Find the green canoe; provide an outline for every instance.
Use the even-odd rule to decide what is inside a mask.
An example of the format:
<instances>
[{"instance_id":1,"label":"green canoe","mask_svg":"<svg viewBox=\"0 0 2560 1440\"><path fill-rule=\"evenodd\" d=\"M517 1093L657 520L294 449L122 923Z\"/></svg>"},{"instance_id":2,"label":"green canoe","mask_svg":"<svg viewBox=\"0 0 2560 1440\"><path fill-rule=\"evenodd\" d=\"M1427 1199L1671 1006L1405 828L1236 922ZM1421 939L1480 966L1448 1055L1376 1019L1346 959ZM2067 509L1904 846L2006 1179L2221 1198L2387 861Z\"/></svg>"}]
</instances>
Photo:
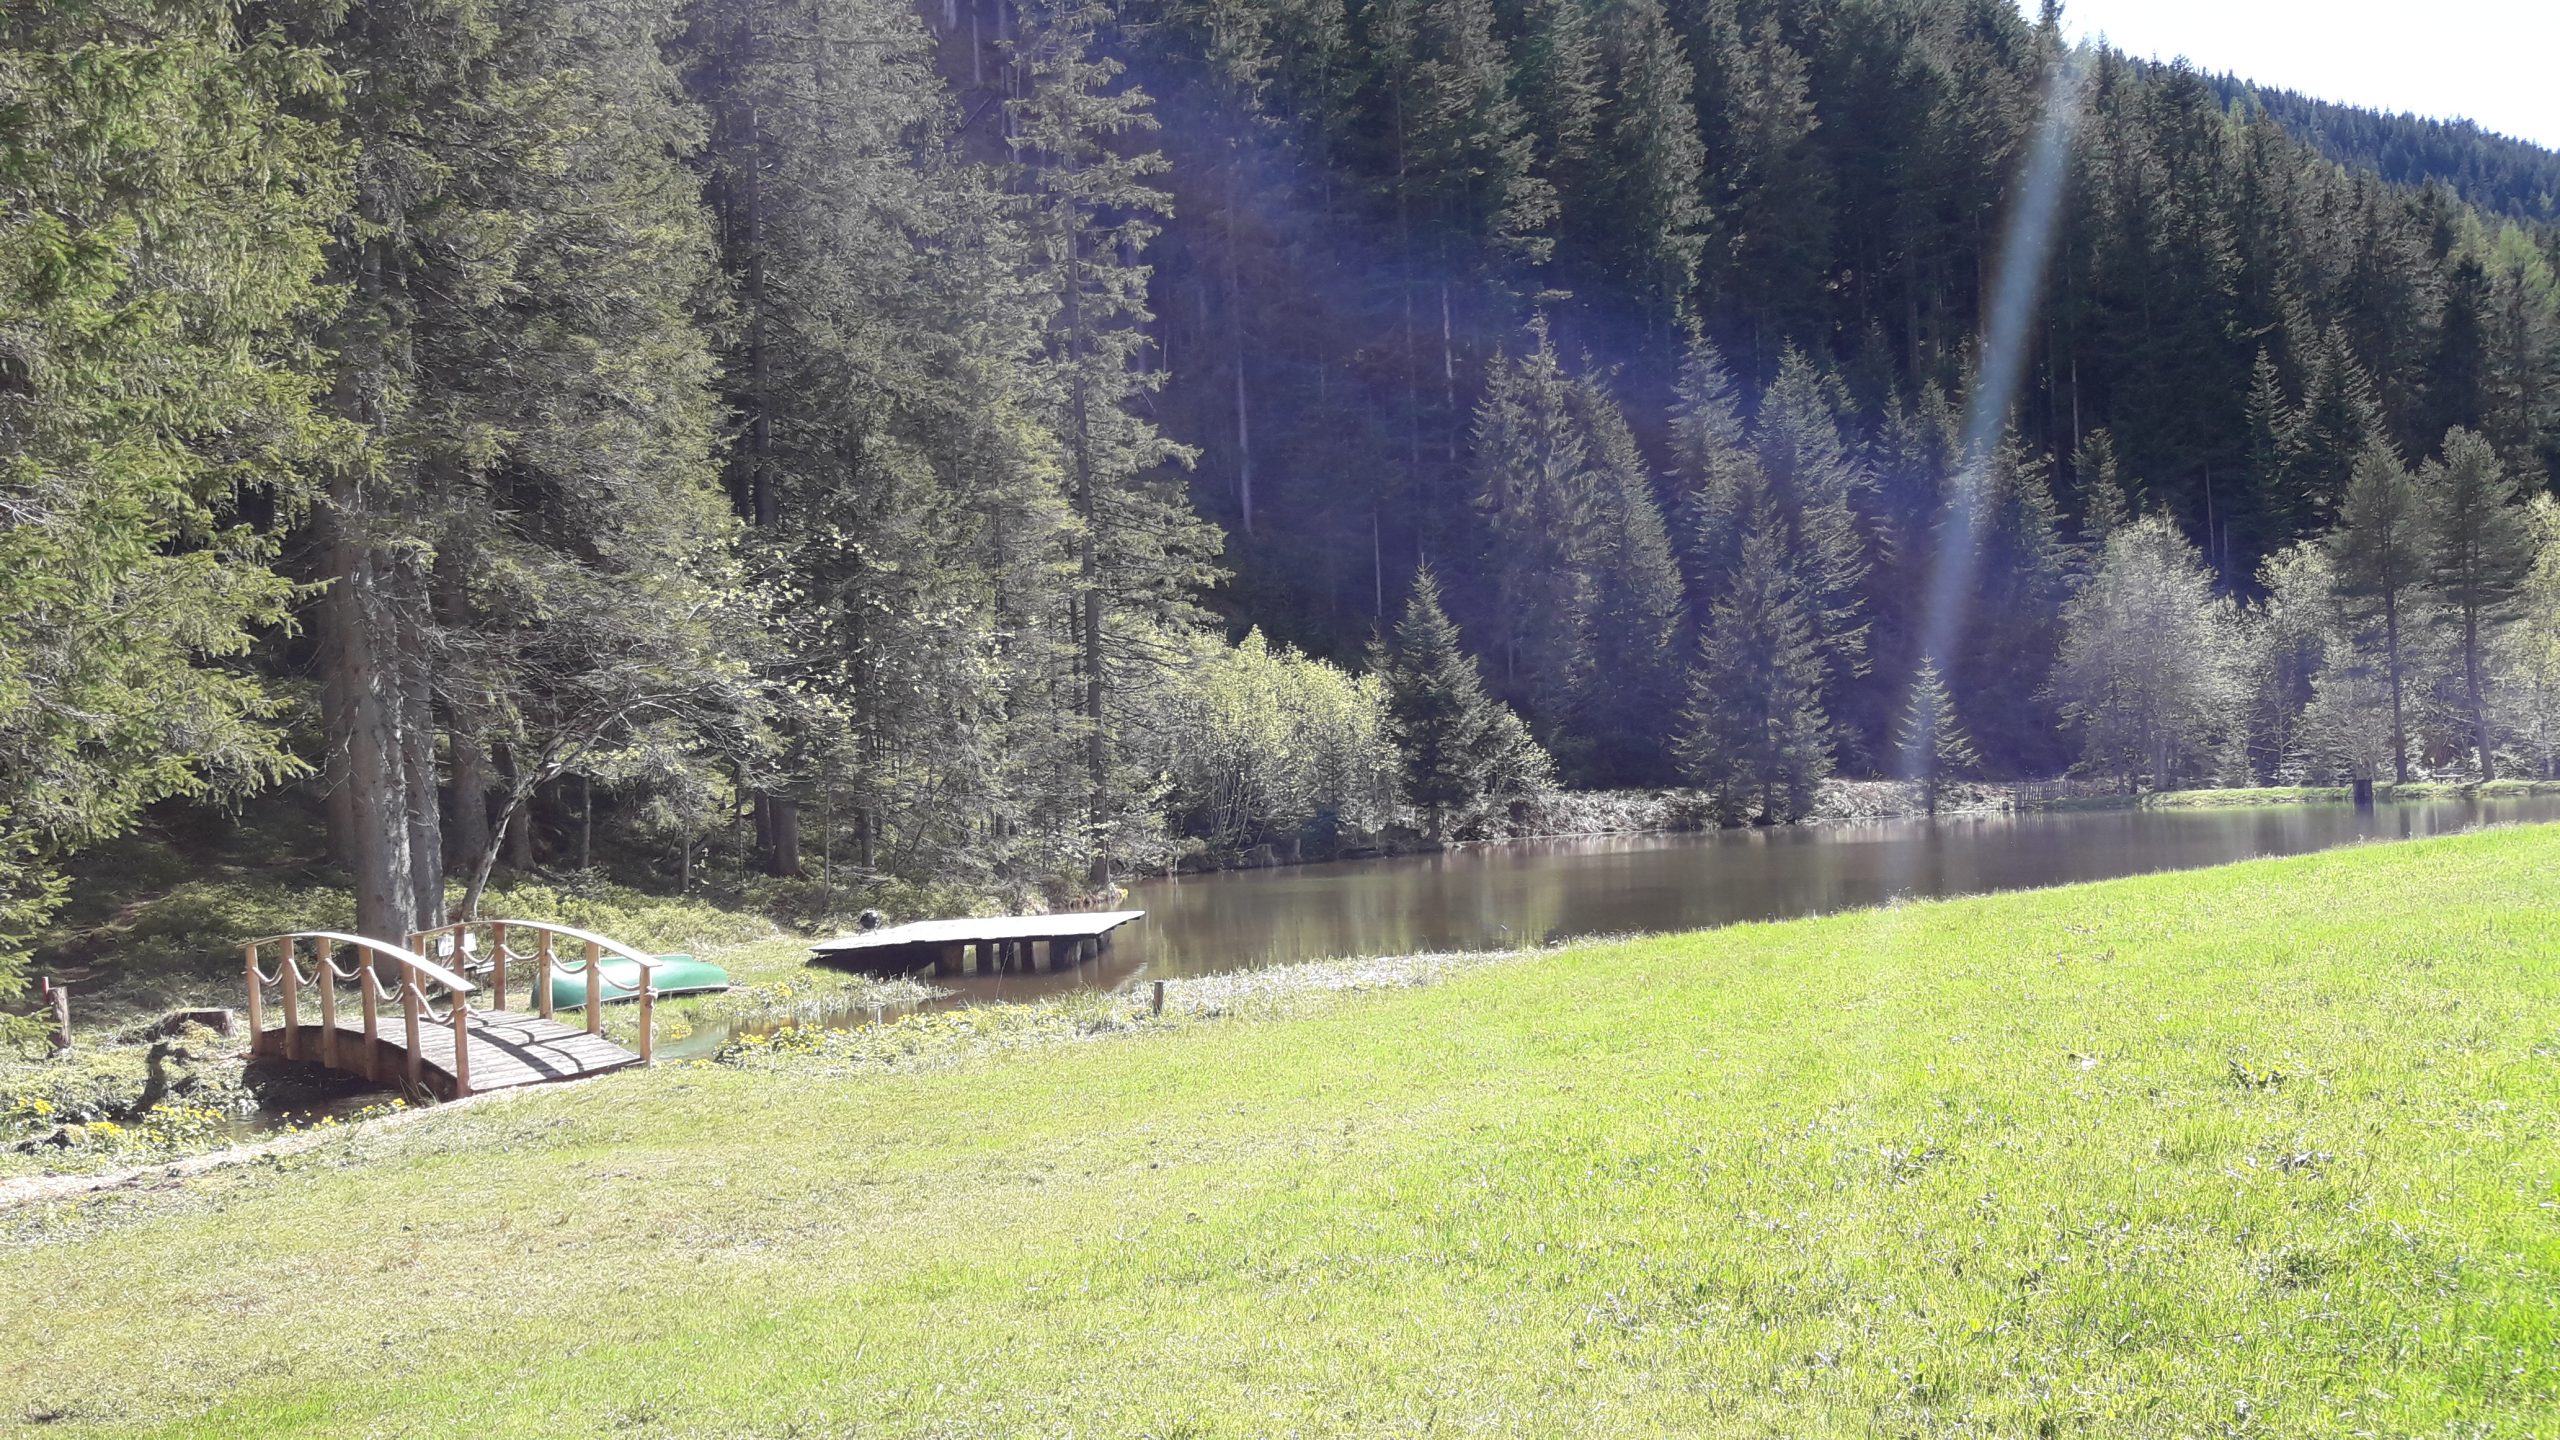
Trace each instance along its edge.
<instances>
[{"instance_id":1,"label":"green canoe","mask_svg":"<svg viewBox=\"0 0 2560 1440\"><path fill-rule=\"evenodd\" d=\"M659 997L726 990L731 983L725 969L684 954L658 955L659 963L652 972L655 992ZM640 982L640 967L637 961L607 957L600 962L604 1000L609 1003L636 999ZM581 1008L587 999L587 978L582 969L564 974L555 966L550 982L551 1004L556 1008Z\"/></svg>"}]
</instances>

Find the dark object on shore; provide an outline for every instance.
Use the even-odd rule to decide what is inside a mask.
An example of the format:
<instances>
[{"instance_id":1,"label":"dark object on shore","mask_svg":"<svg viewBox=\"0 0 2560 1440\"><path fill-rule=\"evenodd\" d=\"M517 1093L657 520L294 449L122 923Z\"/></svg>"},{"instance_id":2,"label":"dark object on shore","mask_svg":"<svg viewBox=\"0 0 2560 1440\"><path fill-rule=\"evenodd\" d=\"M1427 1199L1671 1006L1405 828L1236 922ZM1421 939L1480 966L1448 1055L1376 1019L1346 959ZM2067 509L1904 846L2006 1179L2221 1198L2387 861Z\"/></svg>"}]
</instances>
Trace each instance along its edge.
<instances>
[{"instance_id":1,"label":"dark object on shore","mask_svg":"<svg viewBox=\"0 0 2560 1440\"><path fill-rule=\"evenodd\" d=\"M2360 777L2353 780L2352 793L2354 808L2360 812L2372 812L2375 808L2375 781L2370 777Z\"/></svg>"},{"instance_id":2,"label":"dark object on shore","mask_svg":"<svg viewBox=\"0 0 2560 1440\"><path fill-rule=\"evenodd\" d=\"M54 1020L54 1031L50 1041L53 1051L58 1054L72 1049L72 1033L68 990L47 977L40 982L40 993L48 1003Z\"/></svg>"},{"instance_id":3,"label":"dark object on shore","mask_svg":"<svg viewBox=\"0 0 2560 1440\"><path fill-rule=\"evenodd\" d=\"M870 932L879 930L885 922L885 918L877 908L866 908L857 916L856 923L858 931Z\"/></svg>"},{"instance_id":4,"label":"dark object on shore","mask_svg":"<svg viewBox=\"0 0 2560 1440\"><path fill-rule=\"evenodd\" d=\"M172 1011L147 1025L139 1038L153 1040L178 1038L191 1026L201 1027L221 1036L232 1036L237 1026L237 1012L227 1008L203 1008Z\"/></svg>"}]
</instances>

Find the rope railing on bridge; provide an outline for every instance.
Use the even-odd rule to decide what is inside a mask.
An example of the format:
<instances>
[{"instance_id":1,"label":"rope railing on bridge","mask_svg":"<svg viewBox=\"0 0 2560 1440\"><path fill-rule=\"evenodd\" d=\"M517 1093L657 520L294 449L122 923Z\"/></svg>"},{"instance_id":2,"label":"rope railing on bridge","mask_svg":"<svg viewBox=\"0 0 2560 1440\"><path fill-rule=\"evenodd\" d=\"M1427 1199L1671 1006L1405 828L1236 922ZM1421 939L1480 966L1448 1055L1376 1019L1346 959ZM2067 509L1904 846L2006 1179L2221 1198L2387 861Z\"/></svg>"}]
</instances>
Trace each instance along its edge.
<instances>
[{"instance_id":1,"label":"rope railing on bridge","mask_svg":"<svg viewBox=\"0 0 2560 1440\"><path fill-rule=\"evenodd\" d=\"M658 997L654 974L665 962L608 937L567 925L517 919L467 920L411 933L407 943L420 955L450 960L455 969L485 976L491 1010L507 1009L511 965L533 964L530 998L541 1018L552 1019L555 1007L551 982L553 974L583 977L585 1025L589 1035L602 1035L602 1007L621 990L638 1002L638 1054L645 1065L653 1060L654 1005ZM638 984L618 987L602 969L608 959L629 962L638 968ZM530 931L534 945L529 951L510 942ZM562 956L560 942L566 940L577 951L577 959ZM485 954L480 939L484 933L488 937Z\"/></svg>"},{"instance_id":2,"label":"rope railing on bridge","mask_svg":"<svg viewBox=\"0 0 2560 1440\"><path fill-rule=\"evenodd\" d=\"M328 1068L354 1071L380 1081L380 1020L382 1001L398 1000L405 1032L404 1080L413 1088L423 1088L421 1030L429 1024L451 1025L454 1044L453 1079L456 1098L470 1094L469 997L477 988L472 981L419 954L371 938L332 931L307 931L267 937L244 944L247 1017L254 1054L270 1044L264 1026L266 989L278 990L284 1027L275 1033L274 1052L292 1060L315 1060ZM342 1050L350 1037L337 1025L338 994L341 984L354 984L361 1008L364 1049L358 1065L350 1065ZM315 991L320 1011L317 1055L307 1053L300 1009L305 991ZM447 1002L439 1013L427 989L429 983L441 987ZM398 984L385 983L380 970L385 961L397 968ZM272 974L261 965L261 955L274 946L277 963ZM356 960L343 968L335 958L341 950L353 950ZM311 964L307 970L297 958L307 948Z\"/></svg>"}]
</instances>

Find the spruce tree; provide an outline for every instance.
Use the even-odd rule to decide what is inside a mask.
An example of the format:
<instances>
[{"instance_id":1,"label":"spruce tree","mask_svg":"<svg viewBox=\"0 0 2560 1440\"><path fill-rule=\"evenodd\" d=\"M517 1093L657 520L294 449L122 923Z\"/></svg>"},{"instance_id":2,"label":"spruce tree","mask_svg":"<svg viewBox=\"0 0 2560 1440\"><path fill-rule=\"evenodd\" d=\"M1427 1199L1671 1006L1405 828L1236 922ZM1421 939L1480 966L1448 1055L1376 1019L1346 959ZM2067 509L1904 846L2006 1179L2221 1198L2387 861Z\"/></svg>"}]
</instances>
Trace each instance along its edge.
<instances>
[{"instance_id":1,"label":"spruce tree","mask_svg":"<svg viewBox=\"0 0 2560 1440\"><path fill-rule=\"evenodd\" d=\"M1680 370L1670 417L1670 444L1675 502L1672 520L1680 537L1697 624L1704 626L1708 607L1739 568L1742 536L1763 486L1734 382L1720 351L1702 332L1692 331Z\"/></svg>"},{"instance_id":2,"label":"spruce tree","mask_svg":"<svg viewBox=\"0 0 2560 1440\"><path fill-rule=\"evenodd\" d=\"M2495 777L2495 738L2482 659L2490 631L2512 616L2518 594L2535 561L2534 535L2526 512L2492 445L2476 432L2457 428L2446 435L2442 457L2423 466L2416 482L2426 526L2428 583L2458 626L2464 690L2483 780Z\"/></svg>"},{"instance_id":3,"label":"spruce tree","mask_svg":"<svg viewBox=\"0 0 2560 1440\"><path fill-rule=\"evenodd\" d=\"M1672 640L1684 602L1665 524L1631 430L1599 379L1566 372L1542 323L1533 322L1527 354L1494 362L1477 416L1475 447L1478 503L1488 519L1503 692L1519 699L1541 741L1584 783L1619 784L1658 779L1664 768L1665 717L1678 692Z\"/></svg>"},{"instance_id":4,"label":"spruce tree","mask_svg":"<svg viewBox=\"0 0 2560 1440\"><path fill-rule=\"evenodd\" d=\"M1073 511L1079 524L1074 597L1091 880L1100 885L1113 873L1109 837L1137 805L1136 781L1113 764L1114 690L1148 624L1194 624L1190 591L1209 579L1216 541L1161 472L1189 453L1163 436L1138 408L1163 377L1135 363L1145 341L1147 266L1137 261L1166 202L1145 180L1164 165L1160 156L1131 142L1157 126L1144 91L1122 82L1122 65L1098 51L1110 12L1095 0L1048 0L1023 11L1020 53L1030 92L1011 104L1013 150L1028 171L1030 224L1041 251L1040 283L1057 306L1049 340L1058 402L1054 428L1063 443Z\"/></svg>"},{"instance_id":5,"label":"spruce tree","mask_svg":"<svg viewBox=\"0 0 2560 1440\"><path fill-rule=\"evenodd\" d=\"M1489 524L1500 687L1519 703L1546 744L1571 731L1573 702L1589 684L1597 590L1589 559L1602 518L1586 428L1574 410L1574 381L1565 373L1543 324L1535 324L1526 354L1495 358L1473 426L1476 502Z\"/></svg>"},{"instance_id":6,"label":"spruce tree","mask_svg":"<svg viewBox=\"0 0 2560 1440\"><path fill-rule=\"evenodd\" d=\"M2404 682L2403 623L2425 579L2428 551L2423 501L2412 478L2385 441L2374 440L2357 459L2335 530L2330 536L2340 593L2348 599L2359 622L2379 625L2390 714L2390 740L2395 782L2408 781L2408 741Z\"/></svg>"},{"instance_id":7,"label":"spruce tree","mask_svg":"<svg viewBox=\"0 0 2560 1440\"><path fill-rule=\"evenodd\" d=\"M237 798L302 768L284 744L282 699L237 662L263 630L283 623L294 592L277 564L283 525L306 501L306 477L353 438L322 420L306 334L334 302L321 273L327 228L345 198L346 150L296 110L327 101L336 84L310 50L242 31L229 5L108 1L94 5L13 7L0 22L0 70L10 127L0 151L0 450L0 521L0 1001L17 994L27 938L62 895L61 863L82 845L123 831L144 806L172 797Z\"/></svg>"},{"instance_id":8,"label":"spruce tree","mask_svg":"<svg viewBox=\"0 0 2560 1440\"><path fill-rule=\"evenodd\" d=\"M2109 537L2132 519L2132 510L2120 472L2112 433L2103 426L2087 435L2072 458L2081 515L2082 537L2093 546L2102 549Z\"/></svg>"},{"instance_id":9,"label":"spruce tree","mask_svg":"<svg viewBox=\"0 0 2560 1440\"><path fill-rule=\"evenodd\" d=\"M2300 481L2292 488L2291 512L2299 526L2314 527L2337 523L2357 468L2374 440L2385 438L2384 422L2373 381L2341 331L2333 326L2322 338L2314 357L2297 425Z\"/></svg>"},{"instance_id":10,"label":"spruce tree","mask_svg":"<svg viewBox=\"0 0 2560 1440\"><path fill-rule=\"evenodd\" d=\"M2261 346L2254 363L2247 405L2249 433L2248 474L2254 498L2248 517L2253 539L2261 550L2303 532L2321 519L2314 498L2304 492L2302 418L2286 395L2279 369L2267 350Z\"/></svg>"},{"instance_id":11,"label":"spruce tree","mask_svg":"<svg viewBox=\"0 0 2560 1440\"><path fill-rule=\"evenodd\" d=\"M1700 187L1708 162L1693 101L1696 77L1661 0L1618 0L1607 7L1601 22L1602 55L1608 92L1597 150L1596 195L1582 218L1569 206L1564 222L1590 237L1600 275L1641 310L1649 332L1667 335L1690 315L1711 219Z\"/></svg>"},{"instance_id":12,"label":"spruce tree","mask_svg":"<svg viewBox=\"0 0 2560 1440\"><path fill-rule=\"evenodd\" d=\"M1942 780L1974 770L1981 761L1956 711L1950 692L1934 660L1924 656L1913 676L1897 737L1903 775L1922 784L1926 812L1934 816L1938 810Z\"/></svg>"},{"instance_id":13,"label":"spruce tree","mask_svg":"<svg viewBox=\"0 0 2560 1440\"><path fill-rule=\"evenodd\" d=\"M1464 651L1460 633L1443 606L1437 581L1427 567L1416 575L1408 605L1391 642L1379 642L1378 667L1386 674L1388 725L1402 758L1405 799L1424 812L1428 836L1440 840L1447 816L1471 808L1489 796L1526 796L1545 788L1551 777L1546 759L1509 709L1487 694L1476 661Z\"/></svg>"},{"instance_id":14,"label":"spruce tree","mask_svg":"<svg viewBox=\"0 0 2560 1440\"><path fill-rule=\"evenodd\" d=\"M1862 590L1871 566L1857 501L1868 488L1867 477L1843 433L1836 384L1806 355L1789 346L1754 426L1753 443L1766 506L1756 517L1783 548L1783 562L1798 584L1826 675L1822 686L1826 709L1836 712L1847 684L1866 672L1868 619Z\"/></svg>"},{"instance_id":15,"label":"spruce tree","mask_svg":"<svg viewBox=\"0 0 2560 1440\"><path fill-rule=\"evenodd\" d=\"M1664 783L1674 772L1668 749L1685 680L1680 638L1686 631L1683 583L1654 487L1631 429L1614 399L1597 377L1584 375L1575 384L1570 401L1588 439L1595 476L1595 524L1587 563L1594 572L1594 620L1591 629L1591 663L1575 711L1592 744L1584 783L1624 786Z\"/></svg>"},{"instance_id":16,"label":"spruce tree","mask_svg":"<svg viewBox=\"0 0 2560 1440\"><path fill-rule=\"evenodd\" d=\"M1819 700L1825 670L1809 603L1785 560L1788 545L1776 527L1753 526L1744 537L1741 564L1730 587L1712 608L1677 751L1684 774L1709 797L1721 822L1733 824L1755 817L1768 824L1789 823L1810 814L1821 782L1832 772L1832 742Z\"/></svg>"}]
</instances>

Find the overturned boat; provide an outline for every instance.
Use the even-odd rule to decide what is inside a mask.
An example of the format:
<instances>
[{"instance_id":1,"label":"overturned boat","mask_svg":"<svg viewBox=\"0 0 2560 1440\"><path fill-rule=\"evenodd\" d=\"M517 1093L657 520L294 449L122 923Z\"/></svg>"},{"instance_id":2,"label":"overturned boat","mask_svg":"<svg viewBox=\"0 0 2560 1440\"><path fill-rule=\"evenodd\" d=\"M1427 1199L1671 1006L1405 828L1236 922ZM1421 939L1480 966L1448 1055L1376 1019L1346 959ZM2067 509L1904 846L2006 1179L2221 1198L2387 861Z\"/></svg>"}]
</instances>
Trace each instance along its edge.
<instances>
[{"instance_id":1,"label":"overturned boat","mask_svg":"<svg viewBox=\"0 0 2560 1440\"><path fill-rule=\"evenodd\" d=\"M731 979L722 967L682 953L656 956L649 973L649 983L657 997L719 992L730 988ZM636 960L607 956L598 962L602 1000L607 1004L637 999L642 982L642 967ZM550 1001L554 1008L577 1008L587 1004L588 978L584 972L563 973L555 969L549 981Z\"/></svg>"}]
</instances>

